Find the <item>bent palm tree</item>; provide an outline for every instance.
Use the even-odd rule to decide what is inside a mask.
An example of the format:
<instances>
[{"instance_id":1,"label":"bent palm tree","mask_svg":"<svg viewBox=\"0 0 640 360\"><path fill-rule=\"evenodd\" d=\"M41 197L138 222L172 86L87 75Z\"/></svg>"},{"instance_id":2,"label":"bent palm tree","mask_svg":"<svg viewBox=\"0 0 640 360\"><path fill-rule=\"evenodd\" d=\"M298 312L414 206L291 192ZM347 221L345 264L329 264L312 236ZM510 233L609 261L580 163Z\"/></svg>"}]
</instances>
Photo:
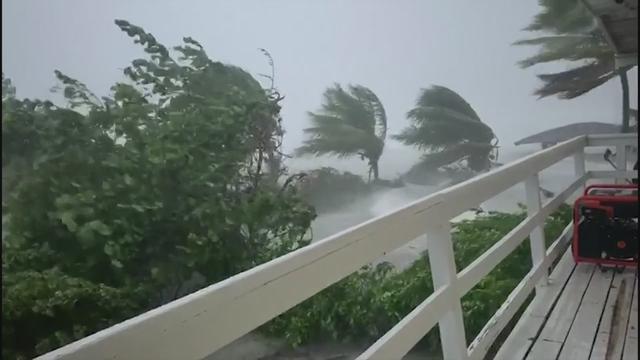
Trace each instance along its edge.
<instances>
[{"instance_id":1,"label":"bent palm tree","mask_svg":"<svg viewBox=\"0 0 640 360\"><path fill-rule=\"evenodd\" d=\"M369 167L369 179L373 178L377 180L379 176L378 162L383 151L387 128L387 121L384 108L377 96L369 89L363 86L349 86L346 92L340 85L336 84L325 91L323 105L318 113L308 112L313 126L303 131L310 136L296 151L296 155L312 154L317 155L332 155L340 157L360 156L362 160L367 160Z\"/></svg>"},{"instance_id":2,"label":"bent palm tree","mask_svg":"<svg viewBox=\"0 0 640 360\"><path fill-rule=\"evenodd\" d=\"M406 114L413 124L394 137L405 144L415 146L429 152L423 157L420 165L429 168L434 169L444 166L465 161L468 168L475 171L480 171L488 169L495 158L493 152L496 138L491 128L482 122L477 114L469 104L457 93L443 86L433 86L427 89L423 89L414 108Z\"/></svg>"},{"instance_id":3,"label":"bent palm tree","mask_svg":"<svg viewBox=\"0 0 640 360\"><path fill-rule=\"evenodd\" d=\"M524 69L538 64L559 61L574 61L581 62L575 68L555 73L538 75L544 84L534 92L539 98L555 95L562 99L572 99L588 92L615 77L620 76L623 95L623 112L622 126L623 132L629 131L629 88L627 76L627 71L632 67L627 67L619 69L615 69L615 52L608 44L602 32L597 26L594 18L580 0L541 0L540 4L543 9L534 19L533 23L526 28L527 31L544 31L551 35L514 42L515 45L531 45L542 46L537 54L517 63Z\"/></svg>"}]
</instances>

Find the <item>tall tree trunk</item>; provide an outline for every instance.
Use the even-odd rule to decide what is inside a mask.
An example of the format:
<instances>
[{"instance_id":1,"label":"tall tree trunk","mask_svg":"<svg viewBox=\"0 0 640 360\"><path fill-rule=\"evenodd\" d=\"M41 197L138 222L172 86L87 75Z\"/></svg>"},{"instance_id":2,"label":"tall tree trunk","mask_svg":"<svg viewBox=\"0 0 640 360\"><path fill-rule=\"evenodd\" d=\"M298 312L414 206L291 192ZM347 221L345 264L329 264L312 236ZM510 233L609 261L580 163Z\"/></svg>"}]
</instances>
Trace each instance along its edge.
<instances>
[{"instance_id":1,"label":"tall tree trunk","mask_svg":"<svg viewBox=\"0 0 640 360\"><path fill-rule=\"evenodd\" d=\"M619 74L620 78L622 87L622 132L625 133L629 132L630 126L630 113L629 109L630 105L629 104L630 100L629 96L629 86L627 74L627 71L624 71Z\"/></svg>"},{"instance_id":2,"label":"tall tree trunk","mask_svg":"<svg viewBox=\"0 0 640 360\"><path fill-rule=\"evenodd\" d=\"M379 171L377 159L376 161L372 161L371 166L371 170L373 173L374 182L375 180L376 182L379 178Z\"/></svg>"}]
</instances>

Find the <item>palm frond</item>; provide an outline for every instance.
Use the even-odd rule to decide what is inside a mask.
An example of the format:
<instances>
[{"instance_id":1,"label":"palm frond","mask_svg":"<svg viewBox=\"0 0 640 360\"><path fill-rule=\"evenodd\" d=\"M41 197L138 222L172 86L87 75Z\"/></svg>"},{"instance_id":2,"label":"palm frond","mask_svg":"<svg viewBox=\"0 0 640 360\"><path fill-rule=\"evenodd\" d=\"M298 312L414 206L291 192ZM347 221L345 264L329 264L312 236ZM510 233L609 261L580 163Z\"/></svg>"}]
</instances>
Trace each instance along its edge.
<instances>
[{"instance_id":1,"label":"palm frond","mask_svg":"<svg viewBox=\"0 0 640 360\"><path fill-rule=\"evenodd\" d=\"M580 43L592 40L592 34L567 34L565 35L556 35L544 36L528 39L524 39L516 41L511 45L529 45L556 46L565 46L572 43Z\"/></svg>"},{"instance_id":2,"label":"palm frond","mask_svg":"<svg viewBox=\"0 0 640 360\"><path fill-rule=\"evenodd\" d=\"M540 0L539 5L543 10L535 16L531 24L524 29L527 31L545 31L557 34L568 33L580 33L596 27L595 21L586 7L582 4L581 0Z\"/></svg>"},{"instance_id":3,"label":"palm frond","mask_svg":"<svg viewBox=\"0 0 640 360\"><path fill-rule=\"evenodd\" d=\"M480 118L470 105L458 94L452 90L443 86L434 85L429 88L422 90L417 102L417 107L439 107L453 110L472 118L479 120Z\"/></svg>"},{"instance_id":4,"label":"palm frond","mask_svg":"<svg viewBox=\"0 0 640 360\"><path fill-rule=\"evenodd\" d=\"M436 121L422 126L411 126L404 129L398 134L393 137L395 139L407 145L415 146L423 150L432 150L446 148L466 141L483 142L488 143L494 138L493 133L488 136L478 131L473 131L472 127L457 126L440 121Z\"/></svg>"},{"instance_id":5,"label":"palm frond","mask_svg":"<svg viewBox=\"0 0 640 360\"><path fill-rule=\"evenodd\" d=\"M375 119L375 133L378 138L382 139L386 139L387 123L387 119L385 110L381 102L375 93L366 87L357 85L358 86L350 86L350 91L360 102L367 110L370 115Z\"/></svg>"},{"instance_id":6,"label":"palm frond","mask_svg":"<svg viewBox=\"0 0 640 360\"><path fill-rule=\"evenodd\" d=\"M320 155L333 155L341 157L360 155L376 161L381 155L384 145L384 140L386 136L387 122L385 110L377 96L368 88L357 85L348 87L348 92L337 84L325 91L324 98L320 111L308 113L312 126L303 130L308 137L294 153L299 156L307 154Z\"/></svg>"},{"instance_id":7,"label":"palm frond","mask_svg":"<svg viewBox=\"0 0 640 360\"><path fill-rule=\"evenodd\" d=\"M343 121L347 122L352 126L368 131L374 132L375 124L371 120L372 114L360 100L348 92L343 89L340 85L337 85L333 88L329 88L325 93L325 100L322 106L322 112L325 114L330 114L342 119Z\"/></svg>"},{"instance_id":8,"label":"palm frond","mask_svg":"<svg viewBox=\"0 0 640 360\"><path fill-rule=\"evenodd\" d=\"M428 106L423 107L421 106L413 109L407 113L407 117L417 124L421 124L429 122L436 126L440 123L444 123L444 125L455 128L461 131L467 130L482 138L486 138L489 140L493 137L493 133L490 127L482 122L478 119L448 108Z\"/></svg>"},{"instance_id":9,"label":"palm frond","mask_svg":"<svg viewBox=\"0 0 640 360\"><path fill-rule=\"evenodd\" d=\"M372 138L358 130L351 127L345 126L341 130L337 130L328 136L319 136L307 139L302 143L304 144L295 150L295 156L301 156L309 154L318 156L321 155L334 155L340 157L347 157L355 155L359 155L367 157L368 154L375 152L382 147L382 140L376 138Z\"/></svg>"},{"instance_id":10,"label":"palm frond","mask_svg":"<svg viewBox=\"0 0 640 360\"><path fill-rule=\"evenodd\" d=\"M345 123L342 118L336 115L310 112L307 112L308 117L311 121L312 127L329 127L342 125Z\"/></svg>"},{"instance_id":11,"label":"palm frond","mask_svg":"<svg viewBox=\"0 0 640 360\"><path fill-rule=\"evenodd\" d=\"M514 45L529 45L540 46L540 52L517 63L524 68L538 64L559 61L581 61L580 65L572 69L557 73L537 75L544 83L535 93L540 97L555 95L562 99L570 99L580 96L605 83L618 74L614 69L614 59L615 55L605 38L603 32L596 25L595 19L581 0L538 0L542 10L535 17L533 21L525 30L530 31L542 31L553 35L518 41Z\"/></svg>"},{"instance_id":12,"label":"palm frond","mask_svg":"<svg viewBox=\"0 0 640 360\"><path fill-rule=\"evenodd\" d=\"M440 139L435 136L434 132L427 127L411 125L401 130L401 132L392 136L392 138L401 142L406 145L415 146L422 150L434 148L440 146L436 144L441 141L433 141L435 137L435 139Z\"/></svg>"},{"instance_id":13,"label":"palm frond","mask_svg":"<svg viewBox=\"0 0 640 360\"><path fill-rule=\"evenodd\" d=\"M466 141L490 142L494 137L493 131L479 119L478 115L473 109L460 95L445 87L439 86L433 86L427 89L422 90L415 107L407 113L408 118L412 121L412 125L404 130L394 138L408 145L413 145L424 149L437 148Z\"/></svg>"},{"instance_id":14,"label":"palm frond","mask_svg":"<svg viewBox=\"0 0 640 360\"><path fill-rule=\"evenodd\" d=\"M434 169L464 160L468 160L470 167L474 170L482 170L486 167L481 164L483 160L486 161L488 167L488 161L487 157L493 148L492 144L467 142L469 143L461 143L443 150L423 155L420 164L428 169Z\"/></svg>"},{"instance_id":15,"label":"palm frond","mask_svg":"<svg viewBox=\"0 0 640 360\"><path fill-rule=\"evenodd\" d=\"M596 36L588 35L564 35L562 36L543 37L517 41L515 45L542 45L541 49L537 54L518 62L519 67L526 68L538 64L562 60L572 61L600 59L613 56L613 51L604 40Z\"/></svg>"},{"instance_id":16,"label":"palm frond","mask_svg":"<svg viewBox=\"0 0 640 360\"><path fill-rule=\"evenodd\" d=\"M571 99L580 96L605 83L619 74L614 69L613 59L601 61L596 61L573 69L561 72L549 74L542 74L537 76L544 82L543 86L536 90L535 94L541 98L549 96L556 95L562 99Z\"/></svg>"},{"instance_id":17,"label":"palm frond","mask_svg":"<svg viewBox=\"0 0 640 360\"><path fill-rule=\"evenodd\" d=\"M493 147L492 142L495 136L491 128L481 121L474 109L460 95L445 87L439 86L433 86L422 91L416 103L416 107L407 113L408 118L412 121L411 125L393 137L407 145L412 145L429 152L423 160L425 165L436 168L468 158L468 165L478 168L489 162L489 153Z\"/></svg>"}]
</instances>

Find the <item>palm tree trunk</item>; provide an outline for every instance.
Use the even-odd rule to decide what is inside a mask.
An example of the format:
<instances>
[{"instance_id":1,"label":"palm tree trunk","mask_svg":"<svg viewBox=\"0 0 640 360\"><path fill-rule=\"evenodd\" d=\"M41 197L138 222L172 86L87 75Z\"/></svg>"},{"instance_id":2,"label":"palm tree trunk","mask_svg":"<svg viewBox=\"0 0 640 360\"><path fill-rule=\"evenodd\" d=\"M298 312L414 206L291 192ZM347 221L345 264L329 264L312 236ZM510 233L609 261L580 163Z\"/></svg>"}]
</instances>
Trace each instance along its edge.
<instances>
[{"instance_id":1,"label":"palm tree trunk","mask_svg":"<svg viewBox=\"0 0 640 360\"><path fill-rule=\"evenodd\" d=\"M374 182L375 181L379 180L379 172L378 163L377 161L373 161L371 165L371 169L373 173Z\"/></svg>"},{"instance_id":2,"label":"palm tree trunk","mask_svg":"<svg viewBox=\"0 0 640 360\"><path fill-rule=\"evenodd\" d=\"M629 86L627 74L627 70L620 73L620 77L622 88L622 132L625 133L629 132L630 126L630 117L629 104L630 100L629 96Z\"/></svg>"}]
</instances>

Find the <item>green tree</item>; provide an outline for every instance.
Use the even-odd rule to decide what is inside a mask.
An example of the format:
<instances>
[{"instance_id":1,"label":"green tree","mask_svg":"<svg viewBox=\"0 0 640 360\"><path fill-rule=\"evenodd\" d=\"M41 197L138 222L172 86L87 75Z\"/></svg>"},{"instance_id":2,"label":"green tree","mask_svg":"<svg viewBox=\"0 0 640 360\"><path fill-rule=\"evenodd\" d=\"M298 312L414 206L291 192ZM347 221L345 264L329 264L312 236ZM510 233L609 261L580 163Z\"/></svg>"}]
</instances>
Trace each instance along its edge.
<instances>
[{"instance_id":1,"label":"green tree","mask_svg":"<svg viewBox=\"0 0 640 360\"><path fill-rule=\"evenodd\" d=\"M377 96L369 89L361 85L349 86L346 91L338 84L327 89L324 94L324 101L320 111L316 113L308 112L313 126L303 131L310 136L296 151L298 156L307 154L322 155L328 154L340 157L360 156L362 160L367 160L369 168L369 180L378 180L379 176L378 162L383 152L387 128L387 120L384 108Z\"/></svg>"},{"instance_id":2,"label":"green tree","mask_svg":"<svg viewBox=\"0 0 640 360\"><path fill-rule=\"evenodd\" d=\"M488 169L495 158L493 153L497 139L489 126L482 122L480 118L470 105L457 93L443 86L432 86L428 89L423 89L416 103L416 107L406 114L413 123L394 138L408 145L414 146L427 151L419 165L435 169L443 166L466 161L465 166L474 171L480 171Z\"/></svg>"},{"instance_id":3,"label":"green tree","mask_svg":"<svg viewBox=\"0 0 640 360\"><path fill-rule=\"evenodd\" d=\"M69 102L67 108L42 100L15 99L10 81L3 79L2 146L3 169L12 167L19 161L27 165L3 198L3 257L2 302L3 358L30 358L246 269L308 243L307 231L315 212L298 197L292 180L273 181L273 176L264 176L271 158L278 155L282 134L279 102L281 98L274 89L263 90L257 81L242 69L211 60L197 41L185 37L184 44L173 49L179 58L172 57L169 50L141 28L119 19L115 24L144 49L146 55L124 70L128 81L115 84L109 97L99 98L78 81L56 71L60 90ZM272 169L279 178L285 168Z\"/></svg>"},{"instance_id":4,"label":"green tree","mask_svg":"<svg viewBox=\"0 0 640 360\"><path fill-rule=\"evenodd\" d=\"M523 30L547 33L543 36L517 41L514 45L528 45L539 46L539 52L535 55L523 60L518 63L523 69L542 63L562 61L578 62L573 68L561 72L537 75L544 84L534 92L541 98L555 95L562 99L572 99L586 93L616 77L620 77L622 92L622 132L629 132L630 126L628 71L632 67L615 68L615 51L608 44L601 29L597 25L595 20L589 11L580 0L540 0L541 12L535 16L533 22Z\"/></svg>"}]
</instances>

